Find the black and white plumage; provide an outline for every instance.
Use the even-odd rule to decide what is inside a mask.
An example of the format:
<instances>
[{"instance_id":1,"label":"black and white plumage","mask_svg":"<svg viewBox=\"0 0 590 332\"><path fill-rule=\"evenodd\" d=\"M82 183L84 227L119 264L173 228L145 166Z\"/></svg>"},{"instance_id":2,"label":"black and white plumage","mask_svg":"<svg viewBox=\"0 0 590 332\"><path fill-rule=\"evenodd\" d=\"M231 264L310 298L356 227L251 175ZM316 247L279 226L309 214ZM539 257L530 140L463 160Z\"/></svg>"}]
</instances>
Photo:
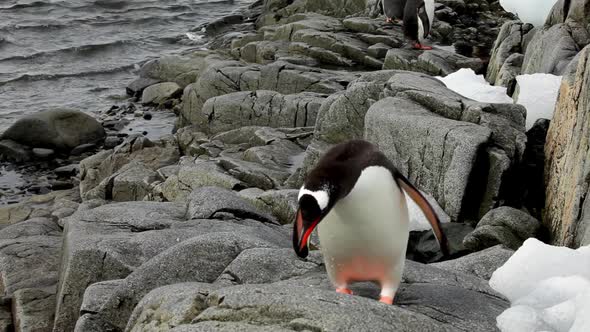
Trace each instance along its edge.
<instances>
[{"instance_id":1,"label":"black and white plumage","mask_svg":"<svg viewBox=\"0 0 590 332\"><path fill-rule=\"evenodd\" d=\"M423 45L423 41L430 33L433 26L434 18L434 0L407 0L404 10L403 19L403 28L405 36L412 41L414 48L426 50L432 49L431 47Z\"/></svg>"},{"instance_id":2,"label":"black and white plumage","mask_svg":"<svg viewBox=\"0 0 590 332\"><path fill-rule=\"evenodd\" d=\"M447 240L440 226L439 219L431 206L421 193L399 172L387 157L372 144L363 140L352 140L333 147L321 158L313 170L309 173L299 194L299 207L294 225L293 244L295 252L301 257L306 257L308 253L308 243L312 231L317 227L320 240L320 244L329 278L338 292L351 294L348 284L357 281L377 281L381 286L381 302L391 304L401 281L409 232L409 218L404 193L414 200L423 211L429 221L445 255L448 254Z\"/></svg>"}]
</instances>

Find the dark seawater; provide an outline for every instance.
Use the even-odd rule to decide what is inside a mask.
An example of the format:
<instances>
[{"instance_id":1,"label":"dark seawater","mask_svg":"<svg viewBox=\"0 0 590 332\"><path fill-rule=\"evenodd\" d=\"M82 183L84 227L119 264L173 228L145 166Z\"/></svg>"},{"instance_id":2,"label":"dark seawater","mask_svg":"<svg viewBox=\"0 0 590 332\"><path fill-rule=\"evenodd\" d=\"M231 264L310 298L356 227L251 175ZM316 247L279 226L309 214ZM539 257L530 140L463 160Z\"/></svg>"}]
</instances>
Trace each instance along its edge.
<instances>
[{"instance_id":1,"label":"dark seawater","mask_svg":"<svg viewBox=\"0 0 590 332\"><path fill-rule=\"evenodd\" d=\"M52 107L68 107L90 112L101 111L126 98L125 87L134 77L140 65L150 59L164 55L177 53L201 46L203 42L198 32L189 32L204 23L231 13L252 1L248 0L211 1L207 0L36 0L0 0L0 133L21 116Z\"/></svg>"}]
</instances>

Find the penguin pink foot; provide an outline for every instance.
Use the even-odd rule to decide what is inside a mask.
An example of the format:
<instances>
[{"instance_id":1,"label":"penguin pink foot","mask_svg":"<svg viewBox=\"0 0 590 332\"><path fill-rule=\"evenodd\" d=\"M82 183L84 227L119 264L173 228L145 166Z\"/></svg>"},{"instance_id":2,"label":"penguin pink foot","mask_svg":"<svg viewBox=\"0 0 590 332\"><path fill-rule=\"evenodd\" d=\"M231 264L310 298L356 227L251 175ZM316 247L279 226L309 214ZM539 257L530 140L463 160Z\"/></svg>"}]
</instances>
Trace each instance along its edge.
<instances>
[{"instance_id":1,"label":"penguin pink foot","mask_svg":"<svg viewBox=\"0 0 590 332\"><path fill-rule=\"evenodd\" d=\"M393 303L394 298L391 296L381 296L379 302L390 305L394 304Z\"/></svg>"},{"instance_id":2,"label":"penguin pink foot","mask_svg":"<svg viewBox=\"0 0 590 332\"><path fill-rule=\"evenodd\" d=\"M413 46L414 49L423 50L431 50L434 49L430 46L424 45L420 43L414 43Z\"/></svg>"},{"instance_id":3,"label":"penguin pink foot","mask_svg":"<svg viewBox=\"0 0 590 332\"><path fill-rule=\"evenodd\" d=\"M349 289L345 287L340 287L336 289L336 292L339 293L344 294L353 295L353 292Z\"/></svg>"},{"instance_id":4,"label":"penguin pink foot","mask_svg":"<svg viewBox=\"0 0 590 332\"><path fill-rule=\"evenodd\" d=\"M392 18L386 17L385 22L388 23L393 23L393 22Z\"/></svg>"}]
</instances>

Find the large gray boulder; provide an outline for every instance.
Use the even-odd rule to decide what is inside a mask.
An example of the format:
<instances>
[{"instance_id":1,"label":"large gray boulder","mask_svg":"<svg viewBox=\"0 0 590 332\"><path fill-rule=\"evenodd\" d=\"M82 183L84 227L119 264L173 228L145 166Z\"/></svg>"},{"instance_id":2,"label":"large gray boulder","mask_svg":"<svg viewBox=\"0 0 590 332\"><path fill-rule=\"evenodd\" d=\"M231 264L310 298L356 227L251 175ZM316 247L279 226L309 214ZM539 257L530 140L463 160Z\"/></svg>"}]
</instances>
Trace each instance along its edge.
<instances>
[{"instance_id":1,"label":"large gray boulder","mask_svg":"<svg viewBox=\"0 0 590 332\"><path fill-rule=\"evenodd\" d=\"M507 21L502 27L493 47L487 71L486 78L492 85L498 85L507 86L511 79L515 79L515 76L510 78L502 77L506 75L508 68L502 68L507 65L508 58L515 54L521 54L524 52L522 46L523 36L533 28L531 24L524 24L519 21ZM512 72L520 74L522 61L519 66L515 65L513 59L509 64L518 68Z\"/></svg>"},{"instance_id":2,"label":"large gray boulder","mask_svg":"<svg viewBox=\"0 0 590 332\"><path fill-rule=\"evenodd\" d=\"M69 151L80 145L90 143L96 143L104 139L105 135L105 131L99 122L89 115L80 111L67 109L55 109L37 113L23 117L6 130L2 135L2 139L8 139L28 146L35 147Z\"/></svg>"},{"instance_id":3,"label":"large gray boulder","mask_svg":"<svg viewBox=\"0 0 590 332\"><path fill-rule=\"evenodd\" d=\"M520 161L525 149L526 136L524 132L524 107L511 104L491 104L474 102L449 90L439 81L422 74L406 72L397 72L388 79L383 95L394 97L383 99L372 105L365 117L364 137L377 144L402 172L422 190L432 195L453 220L477 221L499 201L505 199L501 193L512 184L503 179Z\"/></svg>"},{"instance_id":4,"label":"large gray boulder","mask_svg":"<svg viewBox=\"0 0 590 332\"><path fill-rule=\"evenodd\" d=\"M575 22L570 22L566 23L560 23L549 27L545 27L537 31L527 47L522 69L522 74L543 73L548 73L556 75L562 75L571 61L584 46L590 43L590 34L585 27Z\"/></svg>"},{"instance_id":5,"label":"large gray boulder","mask_svg":"<svg viewBox=\"0 0 590 332\"><path fill-rule=\"evenodd\" d=\"M514 250L518 249L527 238L539 236L541 227L541 223L527 213L507 206L491 210L484 216L472 233L466 236L463 242L466 247L474 252L500 244Z\"/></svg>"},{"instance_id":6,"label":"large gray boulder","mask_svg":"<svg viewBox=\"0 0 590 332\"><path fill-rule=\"evenodd\" d=\"M463 204L469 180L467 176L475 166L478 153L490 138L491 134L490 130L477 125L436 116L419 104L404 99L388 97L374 104L369 110L366 117L366 133L369 140L377 143L381 150L385 152L403 173L409 175L410 179L416 179L415 184L435 196L440 205L454 220L458 220L463 209ZM444 170L436 172L432 170Z\"/></svg>"}]
</instances>

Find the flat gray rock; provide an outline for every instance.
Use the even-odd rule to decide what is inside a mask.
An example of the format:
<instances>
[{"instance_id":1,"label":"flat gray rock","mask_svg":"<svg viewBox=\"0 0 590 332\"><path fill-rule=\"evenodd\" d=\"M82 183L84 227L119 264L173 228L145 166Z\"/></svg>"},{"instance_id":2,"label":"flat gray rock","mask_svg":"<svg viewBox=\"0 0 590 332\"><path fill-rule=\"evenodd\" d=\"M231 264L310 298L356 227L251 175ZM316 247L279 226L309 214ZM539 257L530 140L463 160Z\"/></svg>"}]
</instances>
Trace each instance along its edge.
<instances>
[{"instance_id":1,"label":"flat gray rock","mask_svg":"<svg viewBox=\"0 0 590 332\"><path fill-rule=\"evenodd\" d=\"M120 171L123 167L133 161L140 163L149 170L155 171L160 168L174 164L179 160L180 153L178 144L173 136L164 137L154 142L142 136L136 136L127 138L124 143L111 150L102 151L81 161L80 164L80 191L81 195L84 200L94 199L98 198L105 199L110 187L112 194L111 182L113 175ZM129 176L134 177L131 173Z\"/></svg>"},{"instance_id":2,"label":"flat gray rock","mask_svg":"<svg viewBox=\"0 0 590 332\"><path fill-rule=\"evenodd\" d=\"M298 198L299 190L295 189L271 190L267 191L255 192L249 191L248 189L240 192L240 195L249 201L262 211L266 211L274 215L281 224L289 224L294 222L296 213L298 208Z\"/></svg>"},{"instance_id":3,"label":"flat gray rock","mask_svg":"<svg viewBox=\"0 0 590 332\"><path fill-rule=\"evenodd\" d=\"M194 313L202 310L207 307L205 302L209 293L220 287L208 283L190 282L169 285L154 289L142 298L135 308L127 324L126 331L133 332L161 329L172 329L177 326L181 326L192 319ZM153 320L154 317L159 317L158 321Z\"/></svg>"},{"instance_id":4,"label":"flat gray rock","mask_svg":"<svg viewBox=\"0 0 590 332\"><path fill-rule=\"evenodd\" d=\"M318 110L322 101L327 96L316 93L303 93L291 95L285 95L272 91L258 90L254 92L247 91L227 94L207 100L203 106L203 116L208 118L207 125L201 130L214 134L239 128L245 126L292 127L303 127L315 125Z\"/></svg>"},{"instance_id":5,"label":"flat gray rock","mask_svg":"<svg viewBox=\"0 0 590 332\"><path fill-rule=\"evenodd\" d=\"M498 245L454 260L430 264L432 266L449 271L460 272L473 275L486 280L490 279L494 271L500 267L511 257L514 252L513 250L508 249L501 245Z\"/></svg>"},{"instance_id":6,"label":"flat gray rock","mask_svg":"<svg viewBox=\"0 0 590 332\"><path fill-rule=\"evenodd\" d=\"M188 198L188 202L187 219L202 219L222 217L224 213L231 214L239 218L249 218L259 220L266 223L276 223L273 217L265 213L261 212L254 206L233 192L229 190L217 187L203 187L193 191Z\"/></svg>"},{"instance_id":7,"label":"flat gray rock","mask_svg":"<svg viewBox=\"0 0 590 332\"><path fill-rule=\"evenodd\" d=\"M395 48L388 51L383 65L383 69L390 69L416 71L432 75L446 76L462 68L469 68L477 72L483 69L483 62L477 58L468 58L458 54L438 49L426 51L422 51L410 49L405 49Z\"/></svg>"},{"instance_id":8,"label":"flat gray rock","mask_svg":"<svg viewBox=\"0 0 590 332\"><path fill-rule=\"evenodd\" d=\"M185 202L192 191L204 187L218 187L232 190L245 188L246 184L234 177L214 162L210 161L198 161L194 162L187 160L182 161L177 175L173 175L166 179L160 187L163 197L169 201Z\"/></svg>"},{"instance_id":9,"label":"flat gray rock","mask_svg":"<svg viewBox=\"0 0 590 332\"><path fill-rule=\"evenodd\" d=\"M306 261L301 260L296 256L291 248L278 249L276 248L254 248L252 249L244 250L238 257L227 266L215 284L256 284L271 283L292 278L306 274L310 270L316 269L323 264L322 258L318 251L312 252Z\"/></svg>"},{"instance_id":10,"label":"flat gray rock","mask_svg":"<svg viewBox=\"0 0 590 332\"><path fill-rule=\"evenodd\" d=\"M256 230L253 226L249 232L220 232L200 235L179 243L156 256L131 273L100 310L100 316L110 323L123 329L137 304L150 291L159 287L176 283L191 282L214 282L223 271L243 250L260 247L277 247L273 240L262 240L266 238L270 238L268 232L264 232L261 227ZM282 235L278 244L288 243L286 236Z\"/></svg>"},{"instance_id":11,"label":"flat gray rock","mask_svg":"<svg viewBox=\"0 0 590 332\"><path fill-rule=\"evenodd\" d=\"M49 218L34 218L11 225L0 230L0 270L2 278L2 287L5 295L9 296L19 289L49 288L54 287L57 283L62 243L62 232L58 225Z\"/></svg>"},{"instance_id":12,"label":"flat gray rock","mask_svg":"<svg viewBox=\"0 0 590 332\"><path fill-rule=\"evenodd\" d=\"M267 65L260 65L256 64L245 66L239 62L211 56L207 60L207 65L197 81L185 88L182 99L184 103L180 113L182 125L193 124L203 128L207 126L208 119L203 114L203 106L208 99L219 96L241 91L270 90L285 95L307 92L327 94L343 90L342 81L349 81L353 79L353 74L319 69L293 64L282 61L277 61Z\"/></svg>"}]
</instances>

